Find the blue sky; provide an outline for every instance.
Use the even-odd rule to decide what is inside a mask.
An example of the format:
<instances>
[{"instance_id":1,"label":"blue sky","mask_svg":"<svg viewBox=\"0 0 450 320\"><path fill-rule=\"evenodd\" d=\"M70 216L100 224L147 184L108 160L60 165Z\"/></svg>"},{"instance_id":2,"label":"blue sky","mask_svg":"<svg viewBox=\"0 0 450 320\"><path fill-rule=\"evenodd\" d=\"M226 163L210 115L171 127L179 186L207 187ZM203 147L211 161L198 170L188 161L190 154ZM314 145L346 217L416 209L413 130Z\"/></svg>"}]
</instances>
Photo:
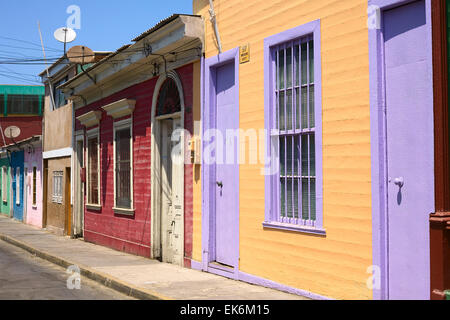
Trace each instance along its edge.
<instances>
[{"instance_id":1,"label":"blue sky","mask_svg":"<svg viewBox=\"0 0 450 320\"><path fill-rule=\"evenodd\" d=\"M192 0L130 0L126 1L106 0L22 0L8 1L2 0L0 6L1 17L0 22L0 84L39 84L37 74L46 69L43 62L36 62L40 65L22 65L26 61L43 58L38 29L38 20L40 24L47 57L57 57L63 55L63 44L56 41L53 36L55 30L66 25L66 22L70 15L66 11L71 4L79 7L81 11L81 30L75 30L78 38L67 46L84 45L95 51L114 51L125 44L130 43L132 39L153 26L158 22L174 13L192 13ZM12 60L21 64L11 64Z\"/></svg>"}]
</instances>

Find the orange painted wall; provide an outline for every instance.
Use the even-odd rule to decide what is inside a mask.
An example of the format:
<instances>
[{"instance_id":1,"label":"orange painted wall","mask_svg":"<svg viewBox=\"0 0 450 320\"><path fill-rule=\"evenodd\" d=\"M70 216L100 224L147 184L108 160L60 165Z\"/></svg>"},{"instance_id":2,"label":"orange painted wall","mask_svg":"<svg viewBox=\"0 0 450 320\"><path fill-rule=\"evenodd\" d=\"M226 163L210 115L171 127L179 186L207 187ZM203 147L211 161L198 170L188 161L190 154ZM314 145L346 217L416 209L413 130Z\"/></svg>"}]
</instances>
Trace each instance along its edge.
<instances>
[{"instance_id":1,"label":"orange painted wall","mask_svg":"<svg viewBox=\"0 0 450 320\"><path fill-rule=\"evenodd\" d=\"M269 1L251 0L214 0L219 30L224 51L250 43L250 63L240 64L240 126L243 130L264 128L264 73L263 46L264 38L317 19L321 19L323 155L323 204L324 226L327 232L325 237L307 235L294 232L278 231L263 229L265 206L264 176L260 174L261 165L240 165L240 270L244 272L289 286L337 299L372 299L372 291L365 286L368 278L367 268L372 265L371 176L370 158L369 69L367 15L367 0L274 0ZM206 59L218 53L212 26L209 20L209 0L193 0L194 14L201 14L205 19L206 43ZM201 261L201 222L199 189L195 189L194 201L194 260Z\"/></svg>"}]
</instances>

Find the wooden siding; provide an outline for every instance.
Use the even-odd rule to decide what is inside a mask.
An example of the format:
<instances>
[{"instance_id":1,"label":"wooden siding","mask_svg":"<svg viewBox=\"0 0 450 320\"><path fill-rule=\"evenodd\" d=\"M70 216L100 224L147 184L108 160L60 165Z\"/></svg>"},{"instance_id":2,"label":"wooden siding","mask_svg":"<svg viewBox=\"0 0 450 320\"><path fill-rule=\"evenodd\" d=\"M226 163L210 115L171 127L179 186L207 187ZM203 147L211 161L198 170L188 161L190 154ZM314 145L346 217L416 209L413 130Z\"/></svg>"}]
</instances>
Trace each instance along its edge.
<instances>
[{"instance_id":1,"label":"wooden siding","mask_svg":"<svg viewBox=\"0 0 450 320\"><path fill-rule=\"evenodd\" d=\"M76 117L91 111L96 110L103 112L99 127L100 133L100 199L101 207L100 211L85 209L85 240L91 242L134 254L149 257L151 246L151 174L151 111L153 94L158 76L129 87L74 111ZM106 105L125 98L137 100L133 114L133 184L134 206L135 212L134 216L123 216L113 213L114 199L113 138L113 119L101 108ZM192 256L193 201L192 194L193 166L189 164L185 166L185 189L184 193L185 223L184 247L185 257L185 266L190 267L190 260ZM186 110L185 123L185 129L192 133L193 87L193 64L188 64L175 70L179 76L182 83ZM77 119L74 126L76 131L85 129Z\"/></svg>"},{"instance_id":2,"label":"wooden siding","mask_svg":"<svg viewBox=\"0 0 450 320\"><path fill-rule=\"evenodd\" d=\"M371 180L370 153L369 84L368 34L367 23L367 0L320 0L262 1L214 0L223 52L250 43L250 63L240 64L240 126L243 130L264 128L264 73L263 48L264 38L317 19L321 19L323 142L323 205L324 227L327 231L326 237L313 236L292 232L268 230L263 229L265 199L264 178L260 173L260 165L240 165L240 271L275 281L279 283L337 299L372 299L372 291L365 285L368 278L367 268L372 265ZM206 38L206 59L218 53L212 26L209 20L209 2L205 0L194 0L194 14L205 16ZM201 237L200 225L194 224L194 258L201 261ZM194 208L199 208L198 200L195 196Z\"/></svg>"}]
</instances>

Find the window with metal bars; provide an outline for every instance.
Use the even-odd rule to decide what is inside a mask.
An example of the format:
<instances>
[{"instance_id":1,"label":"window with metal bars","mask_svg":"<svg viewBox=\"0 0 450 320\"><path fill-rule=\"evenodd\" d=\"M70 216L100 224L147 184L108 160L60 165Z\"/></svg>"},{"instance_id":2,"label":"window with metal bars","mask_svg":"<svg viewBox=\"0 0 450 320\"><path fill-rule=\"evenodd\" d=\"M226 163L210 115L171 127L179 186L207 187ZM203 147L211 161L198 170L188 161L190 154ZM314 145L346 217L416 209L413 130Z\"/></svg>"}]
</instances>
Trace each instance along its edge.
<instances>
[{"instance_id":1,"label":"window with metal bars","mask_svg":"<svg viewBox=\"0 0 450 320\"><path fill-rule=\"evenodd\" d=\"M6 203L7 201L7 192L8 194L7 188L7 184L8 174L7 167L2 167L2 201Z\"/></svg>"},{"instance_id":2,"label":"window with metal bars","mask_svg":"<svg viewBox=\"0 0 450 320\"><path fill-rule=\"evenodd\" d=\"M124 128L119 128L115 130L115 172L116 194L116 203L115 205L117 208L132 209L131 188L131 176L132 172L131 161L131 127L126 127Z\"/></svg>"},{"instance_id":3,"label":"window with metal bars","mask_svg":"<svg viewBox=\"0 0 450 320\"><path fill-rule=\"evenodd\" d=\"M321 88L320 31L320 20L309 23L266 38L264 46L266 61L265 71L266 117L266 127L270 132L270 138L267 150L270 150L271 161L280 164L276 174L271 174L266 177L267 186L271 192L267 200L265 227L324 234L322 227L322 205L321 201L322 189L321 165L322 161L321 152L322 145L321 134L321 101L320 92Z\"/></svg>"},{"instance_id":4,"label":"window with metal bars","mask_svg":"<svg viewBox=\"0 0 450 320\"><path fill-rule=\"evenodd\" d=\"M88 135L87 151L88 157L87 184L88 186L87 203L93 205L100 205L99 184L99 176L100 178L99 169L99 151L98 136L96 131L93 136Z\"/></svg>"},{"instance_id":5,"label":"window with metal bars","mask_svg":"<svg viewBox=\"0 0 450 320\"><path fill-rule=\"evenodd\" d=\"M37 203L37 184L36 186L37 178L37 167L33 167L32 184L33 182L32 191L32 205L34 205L34 207Z\"/></svg>"},{"instance_id":6,"label":"window with metal bars","mask_svg":"<svg viewBox=\"0 0 450 320\"><path fill-rule=\"evenodd\" d=\"M53 171L53 186L52 201L53 203L62 204L63 196L63 171Z\"/></svg>"}]
</instances>

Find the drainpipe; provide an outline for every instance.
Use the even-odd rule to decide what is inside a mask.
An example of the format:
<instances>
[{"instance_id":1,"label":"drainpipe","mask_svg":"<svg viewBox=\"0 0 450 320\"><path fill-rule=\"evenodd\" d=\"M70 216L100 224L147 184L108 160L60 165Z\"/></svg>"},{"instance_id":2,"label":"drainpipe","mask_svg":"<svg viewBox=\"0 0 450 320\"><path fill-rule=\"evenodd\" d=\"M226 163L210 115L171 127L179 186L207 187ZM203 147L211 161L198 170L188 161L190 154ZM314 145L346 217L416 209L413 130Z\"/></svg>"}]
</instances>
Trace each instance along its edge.
<instances>
[{"instance_id":1,"label":"drainpipe","mask_svg":"<svg viewBox=\"0 0 450 320\"><path fill-rule=\"evenodd\" d=\"M222 47L221 43L220 36L218 29L215 11L214 12L213 0L209 0L210 6L209 12L210 14L210 21L212 22L214 29L215 35L217 40L219 51L219 53L222 53Z\"/></svg>"}]
</instances>

